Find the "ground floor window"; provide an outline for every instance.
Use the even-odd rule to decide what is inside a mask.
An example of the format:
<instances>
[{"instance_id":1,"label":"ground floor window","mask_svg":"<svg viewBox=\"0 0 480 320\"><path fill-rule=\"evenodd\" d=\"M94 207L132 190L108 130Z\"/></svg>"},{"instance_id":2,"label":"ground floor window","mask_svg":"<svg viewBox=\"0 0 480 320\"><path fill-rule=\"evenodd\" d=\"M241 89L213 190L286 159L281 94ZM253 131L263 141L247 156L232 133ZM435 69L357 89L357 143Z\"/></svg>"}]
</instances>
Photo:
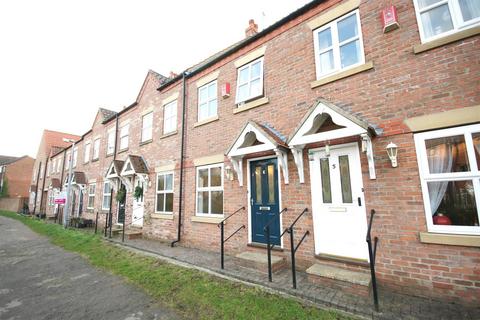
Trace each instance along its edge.
<instances>
[{"instance_id":1,"label":"ground floor window","mask_svg":"<svg viewBox=\"0 0 480 320\"><path fill-rule=\"evenodd\" d=\"M94 204L96 188L96 184L94 183L90 184L89 183L88 190L88 196L87 207L88 209L92 209L94 208Z\"/></svg>"},{"instance_id":2,"label":"ground floor window","mask_svg":"<svg viewBox=\"0 0 480 320\"><path fill-rule=\"evenodd\" d=\"M158 213L173 213L173 179L174 175L171 171L167 173L157 173L156 198L156 207L155 211Z\"/></svg>"},{"instance_id":3,"label":"ground floor window","mask_svg":"<svg viewBox=\"0 0 480 320\"><path fill-rule=\"evenodd\" d=\"M103 194L102 209L104 210L108 210L110 207L112 188L110 182L104 182L103 189Z\"/></svg>"},{"instance_id":4,"label":"ground floor window","mask_svg":"<svg viewBox=\"0 0 480 320\"><path fill-rule=\"evenodd\" d=\"M214 164L212 165L197 167L196 172L197 172L196 203L196 207L197 215L209 216L210 215L223 215L223 164Z\"/></svg>"},{"instance_id":5,"label":"ground floor window","mask_svg":"<svg viewBox=\"0 0 480 320\"><path fill-rule=\"evenodd\" d=\"M415 141L425 208L429 231L471 234L480 234L479 218L480 196L480 124L419 133L415 135Z\"/></svg>"}]
</instances>

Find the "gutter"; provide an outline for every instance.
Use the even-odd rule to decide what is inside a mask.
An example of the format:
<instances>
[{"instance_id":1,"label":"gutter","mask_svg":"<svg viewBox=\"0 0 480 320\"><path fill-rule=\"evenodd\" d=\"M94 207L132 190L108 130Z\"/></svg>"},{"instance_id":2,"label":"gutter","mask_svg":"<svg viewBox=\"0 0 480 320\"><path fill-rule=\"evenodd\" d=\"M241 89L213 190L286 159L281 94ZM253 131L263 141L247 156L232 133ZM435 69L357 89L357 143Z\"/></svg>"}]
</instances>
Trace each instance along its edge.
<instances>
[{"instance_id":1,"label":"gutter","mask_svg":"<svg viewBox=\"0 0 480 320\"><path fill-rule=\"evenodd\" d=\"M186 78L188 74L186 70L182 74L182 116L181 139L180 162L180 175L179 198L179 209L178 220L177 235L177 239L171 243L171 247L174 247L176 243L180 242L181 238L182 215L183 193L183 185L184 163L185 137L185 130L186 108L186 99L187 95L186 90Z\"/></svg>"}]
</instances>

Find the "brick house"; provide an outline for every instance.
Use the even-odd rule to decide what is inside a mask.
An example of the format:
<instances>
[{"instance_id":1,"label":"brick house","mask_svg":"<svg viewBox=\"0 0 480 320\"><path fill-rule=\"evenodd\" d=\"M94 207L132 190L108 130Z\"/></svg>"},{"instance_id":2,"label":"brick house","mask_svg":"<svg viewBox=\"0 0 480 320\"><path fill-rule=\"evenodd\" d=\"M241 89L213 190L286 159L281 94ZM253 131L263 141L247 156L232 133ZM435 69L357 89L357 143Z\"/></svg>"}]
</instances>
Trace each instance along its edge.
<instances>
[{"instance_id":1,"label":"brick house","mask_svg":"<svg viewBox=\"0 0 480 320\"><path fill-rule=\"evenodd\" d=\"M34 159L28 156L16 157L0 156L0 195L4 195L0 199L0 209L13 211L17 212L23 209L23 205L28 202L30 182L30 173L33 167Z\"/></svg>"},{"instance_id":2,"label":"brick house","mask_svg":"<svg viewBox=\"0 0 480 320\"><path fill-rule=\"evenodd\" d=\"M220 236L217 224L230 214L244 208L226 222L227 235L245 225L226 245L227 254L265 254L265 226L270 220L271 240L280 250L274 253L281 259L290 257L290 241L280 234L306 209L296 226L296 241L309 231L297 254L298 268L306 270L314 281L338 269L366 273L369 259L365 238L371 210L377 211L371 232L380 238L376 260L377 275L381 284L392 289L469 304L480 303L480 235L479 216L480 196L480 22L480 7L475 2L404 0L395 1L396 12L388 11L399 23L383 24L379 14L390 5L381 1L313 1L259 33L251 20L246 38L180 74L166 78L150 70L135 102L117 113L100 109L91 128L77 143L73 154L77 156L74 178L78 187L72 212L92 219L97 211L114 224L121 222L141 228L144 236L213 251L219 248ZM50 161L62 164L71 147L51 156ZM63 165L52 178L64 182L67 166ZM126 194L124 205L116 202L118 192Z\"/></svg>"}]
</instances>

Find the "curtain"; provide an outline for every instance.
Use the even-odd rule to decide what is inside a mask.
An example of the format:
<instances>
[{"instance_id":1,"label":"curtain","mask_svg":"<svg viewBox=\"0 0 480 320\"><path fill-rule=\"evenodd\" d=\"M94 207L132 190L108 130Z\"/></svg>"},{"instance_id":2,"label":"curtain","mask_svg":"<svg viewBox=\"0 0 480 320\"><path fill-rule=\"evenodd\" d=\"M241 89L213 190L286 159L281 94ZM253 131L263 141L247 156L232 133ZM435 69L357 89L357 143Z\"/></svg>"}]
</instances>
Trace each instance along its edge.
<instances>
[{"instance_id":1,"label":"curtain","mask_svg":"<svg viewBox=\"0 0 480 320\"><path fill-rule=\"evenodd\" d=\"M446 173L451 172L453 161L453 145L448 143L444 143L436 146L428 150L429 152L433 152L433 156L428 157L428 162L430 173ZM428 182L428 188L432 215L436 212L443 198L445 193L448 186L448 181L442 181L440 182Z\"/></svg>"}]
</instances>

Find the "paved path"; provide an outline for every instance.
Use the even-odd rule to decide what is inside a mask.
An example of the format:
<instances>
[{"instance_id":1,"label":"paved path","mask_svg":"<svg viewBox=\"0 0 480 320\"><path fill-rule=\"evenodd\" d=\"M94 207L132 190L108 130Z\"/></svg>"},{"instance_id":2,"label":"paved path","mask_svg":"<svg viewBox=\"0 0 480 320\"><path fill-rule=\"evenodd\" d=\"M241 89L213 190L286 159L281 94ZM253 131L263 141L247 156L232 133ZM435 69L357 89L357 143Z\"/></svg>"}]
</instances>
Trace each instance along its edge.
<instances>
[{"instance_id":1,"label":"paved path","mask_svg":"<svg viewBox=\"0 0 480 320\"><path fill-rule=\"evenodd\" d=\"M180 318L171 311L157 304L149 297L138 289L125 283L120 278L94 268L84 259L76 254L70 253L50 243L47 239L36 234L20 222L0 216L0 319L32 319L36 320L45 319L121 319L130 320L153 319L173 319Z\"/></svg>"}]
</instances>

